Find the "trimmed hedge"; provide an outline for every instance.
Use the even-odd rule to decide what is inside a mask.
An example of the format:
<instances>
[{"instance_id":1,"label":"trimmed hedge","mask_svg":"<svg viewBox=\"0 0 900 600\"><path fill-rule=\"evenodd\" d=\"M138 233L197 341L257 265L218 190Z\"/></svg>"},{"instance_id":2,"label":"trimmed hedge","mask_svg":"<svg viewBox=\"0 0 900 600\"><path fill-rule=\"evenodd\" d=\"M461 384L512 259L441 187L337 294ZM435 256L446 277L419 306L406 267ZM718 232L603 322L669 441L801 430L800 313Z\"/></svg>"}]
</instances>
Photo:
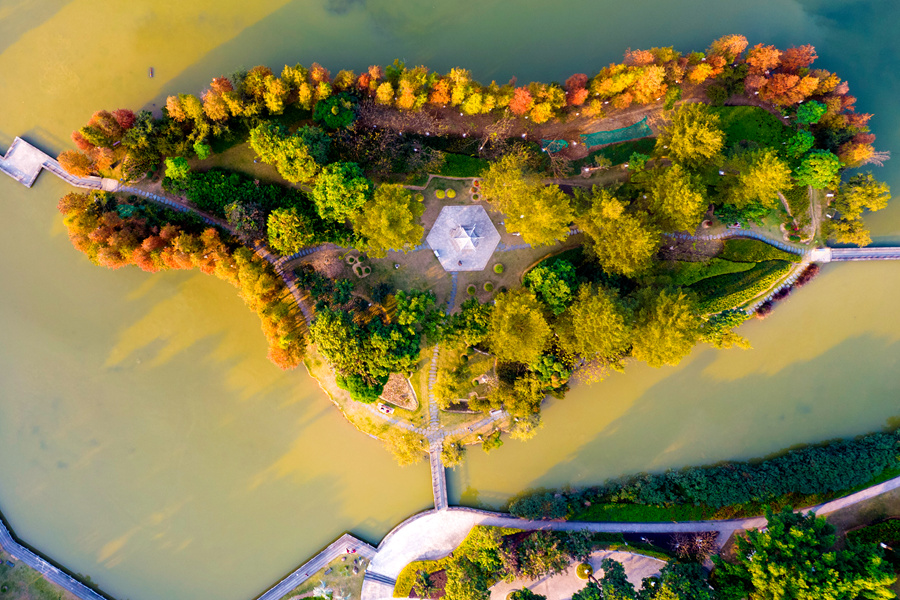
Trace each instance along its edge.
<instances>
[{"instance_id":1,"label":"trimmed hedge","mask_svg":"<svg viewBox=\"0 0 900 600\"><path fill-rule=\"evenodd\" d=\"M726 240L722 251L716 258L737 262L757 263L772 260L779 260L791 262L800 262L802 256L781 250L761 240L740 238Z\"/></svg>"},{"instance_id":2,"label":"trimmed hedge","mask_svg":"<svg viewBox=\"0 0 900 600\"><path fill-rule=\"evenodd\" d=\"M704 313L714 313L738 307L764 292L773 286L793 268L793 264L780 260L772 260L755 264L751 270L720 275L701 280L688 287L696 293L700 301L700 310Z\"/></svg>"},{"instance_id":3,"label":"trimmed hedge","mask_svg":"<svg viewBox=\"0 0 900 600\"><path fill-rule=\"evenodd\" d=\"M862 543L883 543L891 544L900 541L900 518L894 518L883 522L867 526L853 531L849 531L846 536L850 540Z\"/></svg>"},{"instance_id":4,"label":"trimmed hedge","mask_svg":"<svg viewBox=\"0 0 900 600\"><path fill-rule=\"evenodd\" d=\"M527 518L560 518L563 514L585 516L586 502L593 504L613 503L662 507L684 505L710 507L714 509L756 503L769 503L791 495L829 495L846 492L870 484L886 473L900 469L900 430L889 433L876 433L854 439L834 441L830 443L796 449L770 459L756 462L737 462L708 467L691 467L659 474L642 474L624 480L607 482L604 486L563 493L542 492L515 500L509 510L514 515Z\"/></svg>"},{"instance_id":5,"label":"trimmed hedge","mask_svg":"<svg viewBox=\"0 0 900 600\"><path fill-rule=\"evenodd\" d=\"M438 171L439 175L451 177L479 177L490 166L490 162L484 159L460 154L450 153L444 153L444 163Z\"/></svg>"},{"instance_id":6,"label":"trimmed hedge","mask_svg":"<svg viewBox=\"0 0 900 600\"><path fill-rule=\"evenodd\" d=\"M679 261L668 274L672 277L671 285L680 286L689 286L701 280L723 274L747 271L753 268L753 263L735 262L718 258L713 258L706 262L695 262Z\"/></svg>"}]
</instances>

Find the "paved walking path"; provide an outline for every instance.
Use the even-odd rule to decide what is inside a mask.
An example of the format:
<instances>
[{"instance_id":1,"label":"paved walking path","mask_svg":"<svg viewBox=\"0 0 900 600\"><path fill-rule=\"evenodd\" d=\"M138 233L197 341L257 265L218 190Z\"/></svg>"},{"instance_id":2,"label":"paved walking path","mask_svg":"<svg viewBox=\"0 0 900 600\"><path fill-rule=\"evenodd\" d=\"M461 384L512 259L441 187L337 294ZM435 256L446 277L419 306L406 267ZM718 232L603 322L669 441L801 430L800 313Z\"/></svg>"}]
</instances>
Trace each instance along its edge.
<instances>
[{"instance_id":1,"label":"paved walking path","mask_svg":"<svg viewBox=\"0 0 900 600\"><path fill-rule=\"evenodd\" d=\"M662 533L712 531L719 532L718 544L722 547L735 531L764 527L767 521L763 516L741 519L650 523L553 521L520 519L507 514L464 508L451 507L441 511L426 511L406 520L386 536L378 546L378 551L369 568L387 577L395 579L406 565L415 560L434 560L444 557L461 543L475 525L499 526L530 530L537 529L559 531L585 530L594 532L629 533ZM803 510L825 515L900 487L900 476L853 494ZM370 585L364 582L361 600L378 600L391 597L393 592L382 585Z\"/></svg>"},{"instance_id":2,"label":"paved walking path","mask_svg":"<svg viewBox=\"0 0 900 600\"><path fill-rule=\"evenodd\" d=\"M41 574L44 578L57 585L81 600L106 600L106 597L76 580L67 574L15 541L4 523L0 519L0 546L14 559L20 561Z\"/></svg>"},{"instance_id":3,"label":"paved walking path","mask_svg":"<svg viewBox=\"0 0 900 600\"><path fill-rule=\"evenodd\" d=\"M257 600L279 600L289 592L340 556L351 552L370 560L374 557L377 552L375 548L350 534L345 534L338 539L267 591L257 597Z\"/></svg>"},{"instance_id":4,"label":"paved walking path","mask_svg":"<svg viewBox=\"0 0 900 600\"><path fill-rule=\"evenodd\" d=\"M77 177L68 173L59 165L58 161L19 137L16 137L4 156L0 156L0 170L29 188L33 185L42 169L46 169L74 186L87 189L103 189L111 192L118 187L118 181L96 177Z\"/></svg>"}]
</instances>

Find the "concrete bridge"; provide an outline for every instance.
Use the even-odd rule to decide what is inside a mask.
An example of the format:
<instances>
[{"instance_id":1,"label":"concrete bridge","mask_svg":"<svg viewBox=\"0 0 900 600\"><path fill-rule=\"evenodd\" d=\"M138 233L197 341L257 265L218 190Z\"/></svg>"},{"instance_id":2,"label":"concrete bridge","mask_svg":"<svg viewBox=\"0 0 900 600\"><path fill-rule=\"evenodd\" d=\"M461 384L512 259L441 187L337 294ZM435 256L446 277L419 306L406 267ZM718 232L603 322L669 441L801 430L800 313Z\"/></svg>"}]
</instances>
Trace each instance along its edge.
<instances>
[{"instance_id":1,"label":"concrete bridge","mask_svg":"<svg viewBox=\"0 0 900 600\"><path fill-rule=\"evenodd\" d=\"M843 248L818 248L809 252L809 262L833 262L856 261L887 260L900 260L900 247L872 247Z\"/></svg>"},{"instance_id":2,"label":"concrete bridge","mask_svg":"<svg viewBox=\"0 0 900 600\"><path fill-rule=\"evenodd\" d=\"M66 172L60 165L58 161L19 137L16 137L5 155L0 158L0 170L20 183L30 188L34 183L41 171L45 169L72 185L76 187L87 189L101 189L107 191L116 191L121 183L113 179L94 177L76 177Z\"/></svg>"}]
</instances>

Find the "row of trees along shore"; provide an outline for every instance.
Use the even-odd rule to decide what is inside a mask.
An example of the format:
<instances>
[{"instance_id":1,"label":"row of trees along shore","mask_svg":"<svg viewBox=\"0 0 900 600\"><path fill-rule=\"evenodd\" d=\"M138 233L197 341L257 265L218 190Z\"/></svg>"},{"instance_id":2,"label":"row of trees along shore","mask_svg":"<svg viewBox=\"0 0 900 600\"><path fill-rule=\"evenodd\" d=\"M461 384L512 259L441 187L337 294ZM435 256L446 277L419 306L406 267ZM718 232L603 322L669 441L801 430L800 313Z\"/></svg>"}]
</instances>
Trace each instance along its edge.
<instances>
[{"instance_id":1,"label":"row of trees along shore","mask_svg":"<svg viewBox=\"0 0 900 600\"><path fill-rule=\"evenodd\" d=\"M141 178L166 159L164 187L204 210L229 220L239 240L223 240L238 271L204 262L226 254L206 251L203 227L179 223L174 213L157 211L134 199L114 202L95 196L61 202L74 244L97 263L113 267L132 263L147 270L199 266L237 284L250 305L261 314L276 363L289 368L299 362L304 344L301 320L271 269L238 242L249 245L262 240L283 256L326 240L381 256L390 248L411 249L421 238L422 195L390 182L454 162L478 168L482 193L494 209L513 216L506 228L534 247L566 239L573 222L587 233L585 255L541 266L526 277L525 288L500 292L493 303L465 302L462 311L445 320L430 293L388 290L390 298L402 298L401 310L365 311L348 291L348 282L327 282L316 273L298 272L301 286L342 293L311 295L321 299L311 335L357 400L377 398L387 374L412 369L423 337L491 351L500 361L498 387L477 408L503 407L519 419L525 436L533 430L545 392L563 390L576 367L619 368L627 355L657 366L677 363L700 340L722 347L746 344L731 331L745 316L730 309L748 300L746 282L771 283L789 267L790 256L760 252L748 277L736 263L713 265L730 283L693 287L684 273L660 273L655 258L663 242L661 233L696 228L710 203L730 218L752 219L776 208L778 191L837 185L842 167L880 160L867 125L870 115L857 114L846 83L827 71L810 68L816 54L810 45L781 51L761 44L750 48L743 36L726 36L714 42L706 52L683 55L669 48L627 52L624 63L611 65L593 76L575 74L564 84L480 85L462 68L441 75L398 63L357 75L345 70L333 77L320 65L286 67L279 78L264 66L214 81L202 95L169 96L161 119L124 110L98 112L72 137L79 149L60 155L61 164L76 174L113 171L124 179ZM540 179L551 167L546 154L510 132L526 123L535 138L546 128L618 114L632 106L658 103L669 110L651 154L634 153L625 185L581 190L571 196ZM310 186L306 189L261 183L248 176L216 170L194 173L187 163L244 140L288 182ZM887 202L887 186L861 176L841 188L836 234L862 239L862 211L880 208ZM683 95L697 99L704 92L711 105L742 97L790 115L792 125L761 109L739 117L753 143L728 138L734 126L716 106L676 102ZM252 267L253 277L241 278L241 265Z\"/></svg>"}]
</instances>

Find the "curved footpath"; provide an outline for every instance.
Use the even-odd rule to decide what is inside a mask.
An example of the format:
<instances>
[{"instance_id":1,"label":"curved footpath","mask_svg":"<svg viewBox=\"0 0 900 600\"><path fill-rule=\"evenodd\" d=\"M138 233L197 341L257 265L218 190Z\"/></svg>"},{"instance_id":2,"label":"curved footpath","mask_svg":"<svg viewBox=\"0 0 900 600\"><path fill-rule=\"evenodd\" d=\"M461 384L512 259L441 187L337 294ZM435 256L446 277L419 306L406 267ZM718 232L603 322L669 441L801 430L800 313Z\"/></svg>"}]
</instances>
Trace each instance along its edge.
<instances>
[{"instance_id":1,"label":"curved footpath","mask_svg":"<svg viewBox=\"0 0 900 600\"><path fill-rule=\"evenodd\" d=\"M426 436L428 440L435 508L407 519L386 536L376 549L349 534L345 534L258 598L265 600L278 600L345 551L355 551L372 561L366 571L362 592L362 600L392 597L395 579L405 565L414 560L441 558L454 549L475 525L493 525L524 529L575 530L646 533L717 531L720 546L737 530L759 527L766 523L763 517L724 521L706 521L673 523L597 523L519 519L506 514L448 506L445 471L439 457L443 439L449 433L440 430L435 401L429 390L429 428L405 427ZM157 194L138 186L125 186L113 179L94 177L76 177L64 171L58 161L17 136L5 155L0 156L0 171L30 188L43 168L72 185L79 188L131 193L179 211L196 213L208 224L218 226L234 234L234 230L227 222L199 210L180 198ZM670 235L680 239L720 239L732 237L755 238L787 251L803 255L802 263L856 260L900 260L900 248L803 249L747 230L730 230L721 234L709 236ZM103 600L104 596L80 583L16 541L0 519L0 544L12 555L82 600ZM271 264L285 284L309 324L312 312L296 284L296 277L283 267L289 260L310 254L334 245L327 244L304 250L292 257L276 257L265 246L258 244L253 248L258 255ZM900 487L899 477L849 496L805 510L825 514ZM434 349L429 387L433 385L438 348ZM501 413L483 419L478 426L503 417ZM456 282L454 273L453 292L446 311L452 308L456 290ZM499 246L497 251L509 251L528 246ZM579 233L576 228L569 235ZM382 418L390 418L375 411Z\"/></svg>"},{"instance_id":2,"label":"curved footpath","mask_svg":"<svg viewBox=\"0 0 900 600\"><path fill-rule=\"evenodd\" d=\"M741 519L651 523L549 521L520 519L506 514L464 508L450 508L443 511L427 511L407 519L386 536L379 545L377 553L367 569L360 600L375 600L393 598L393 586L386 581L394 581L406 565L415 560L434 560L444 557L460 544L474 525L496 526L532 530L572 531L577 530L613 533L662 533L712 531L718 532L718 543L721 548L735 531L764 527L767 520L763 517ZM819 505L801 510L824 515L895 489L900 488L900 476L847 496Z\"/></svg>"}]
</instances>

